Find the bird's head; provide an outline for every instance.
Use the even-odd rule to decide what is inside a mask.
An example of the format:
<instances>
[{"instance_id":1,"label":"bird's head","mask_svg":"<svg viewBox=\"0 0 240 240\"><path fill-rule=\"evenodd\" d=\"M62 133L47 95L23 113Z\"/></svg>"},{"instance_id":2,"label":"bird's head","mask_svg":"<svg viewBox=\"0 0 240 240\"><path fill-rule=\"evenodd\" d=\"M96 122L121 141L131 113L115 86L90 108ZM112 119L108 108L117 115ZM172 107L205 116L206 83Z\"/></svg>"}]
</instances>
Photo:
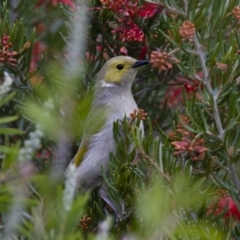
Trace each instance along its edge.
<instances>
[{"instance_id":1,"label":"bird's head","mask_svg":"<svg viewBox=\"0 0 240 240\"><path fill-rule=\"evenodd\" d=\"M100 80L103 86L115 86L113 85L122 86L131 86L136 76L138 70L140 66L150 63L146 60L137 60L131 57L127 56L118 56L108 60L104 65L100 71L98 75L98 79Z\"/></svg>"}]
</instances>

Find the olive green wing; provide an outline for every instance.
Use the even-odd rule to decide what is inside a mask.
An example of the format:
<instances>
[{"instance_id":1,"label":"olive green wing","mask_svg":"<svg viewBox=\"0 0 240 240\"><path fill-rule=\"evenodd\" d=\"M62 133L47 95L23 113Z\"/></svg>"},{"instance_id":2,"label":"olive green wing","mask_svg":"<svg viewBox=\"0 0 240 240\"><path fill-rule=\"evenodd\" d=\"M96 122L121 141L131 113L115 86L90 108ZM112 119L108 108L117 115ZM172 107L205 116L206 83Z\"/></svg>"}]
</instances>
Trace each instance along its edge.
<instances>
[{"instance_id":1,"label":"olive green wing","mask_svg":"<svg viewBox=\"0 0 240 240\"><path fill-rule=\"evenodd\" d=\"M96 107L93 107L89 113L89 114L86 120L83 133L83 137L79 148L73 160L74 164L77 166L79 166L83 160L83 159L85 155L88 150L89 142L90 138L95 134L96 134L105 126L108 114L108 108L105 106L100 106Z\"/></svg>"},{"instance_id":2,"label":"olive green wing","mask_svg":"<svg viewBox=\"0 0 240 240\"><path fill-rule=\"evenodd\" d=\"M79 148L77 153L74 158L73 161L75 165L75 166L79 166L81 163L86 152L87 152L88 148L86 143L82 144L81 144Z\"/></svg>"}]
</instances>

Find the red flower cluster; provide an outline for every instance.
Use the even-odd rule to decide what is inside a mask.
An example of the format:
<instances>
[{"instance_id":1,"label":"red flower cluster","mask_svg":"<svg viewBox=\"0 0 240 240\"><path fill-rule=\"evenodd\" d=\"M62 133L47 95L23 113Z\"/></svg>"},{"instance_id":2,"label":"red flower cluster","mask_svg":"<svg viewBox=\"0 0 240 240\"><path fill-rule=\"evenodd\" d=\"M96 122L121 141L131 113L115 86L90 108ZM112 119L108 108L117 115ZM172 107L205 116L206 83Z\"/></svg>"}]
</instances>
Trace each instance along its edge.
<instances>
[{"instance_id":1,"label":"red flower cluster","mask_svg":"<svg viewBox=\"0 0 240 240\"><path fill-rule=\"evenodd\" d=\"M148 50L147 46L143 46L140 51L139 58L139 60L142 60L146 59L147 53L148 55Z\"/></svg>"},{"instance_id":2,"label":"red flower cluster","mask_svg":"<svg viewBox=\"0 0 240 240\"><path fill-rule=\"evenodd\" d=\"M101 4L102 2L103 7L107 8L115 12L119 12L124 17L135 18L136 16L144 18L149 18L153 16L154 14L162 11L163 7L164 6L159 3L149 2L144 2L142 6L138 6L139 1L135 0L115 0L117 1L109 0L100 0Z\"/></svg>"},{"instance_id":3,"label":"red flower cluster","mask_svg":"<svg viewBox=\"0 0 240 240\"><path fill-rule=\"evenodd\" d=\"M38 64L41 60L42 59L42 55L47 49L47 48L42 42L38 41L34 43L33 47L32 60L31 58L30 72L32 72L36 70Z\"/></svg>"},{"instance_id":4,"label":"red flower cluster","mask_svg":"<svg viewBox=\"0 0 240 240\"><path fill-rule=\"evenodd\" d=\"M1 46L0 53L0 63L4 63L13 67L15 67L17 63L17 58L18 52L11 49L12 48L12 44L13 43L9 42L9 36L4 36L6 37L3 37L0 43L0 48Z\"/></svg>"},{"instance_id":5,"label":"red flower cluster","mask_svg":"<svg viewBox=\"0 0 240 240\"><path fill-rule=\"evenodd\" d=\"M2 63L8 65L12 67L16 67L17 63L18 55L19 55L24 52L24 51L30 47L30 42L26 42L23 46L18 52L13 50L13 46L11 42L9 41L10 37L8 36L4 36L0 41L0 63Z\"/></svg>"},{"instance_id":6,"label":"red flower cluster","mask_svg":"<svg viewBox=\"0 0 240 240\"><path fill-rule=\"evenodd\" d=\"M121 41L123 42L128 41L126 42L131 42L135 41L140 42L144 42L144 32L137 26L138 25L130 21L128 22L127 22L125 26L120 28L114 28L116 29L112 30L112 33L119 32L121 32Z\"/></svg>"},{"instance_id":7,"label":"red flower cluster","mask_svg":"<svg viewBox=\"0 0 240 240\"><path fill-rule=\"evenodd\" d=\"M158 68L159 71L166 71L173 68L173 63L179 63L180 61L174 57L171 56L166 52L152 51L150 57L150 64L151 64L153 68Z\"/></svg>"},{"instance_id":8,"label":"red flower cluster","mask_svg":"<svg viewBox=\"0 0 240 240\"><path fill-rule=\"evenodd\" d=\"M174 155L178 155L182 153L189 153L190 156L192 161L201 160L204 158L205 154L205 153L208 149L202 145L204 144L204 139L191 140L187 138L183 137L179 140L181 141L175 141L171 142L174 148Z\"/></svg>"},{"instance_id":9,"label":"red flower cluster","mask_svg":"<svg viewBox=\"0 0 240 240\"><path fill-rule=\"evenodd\" d=\"M37 70L39 64L42 60L43 59L43 55L45 54L47 50L47 46L41 41L36 41L33 45L32 51L32 55L29 72L31 73ZM43 79L41 75L37 74L33 74L33 75L30 80L32 84L33 83L38 83L42 82ZM38 26L37 28L36 26L37 33L40 34L42 29L39 30ZM44 26L42 26L43 28L44 30Z\"/></svg>"},{"instance_id":10,"label":"red flower cluster","mask_svg":"<svg viewBox=\"0 0 240 240\"><path fill-rule=\"evenodd\" d=\"M196 31L195 25L192 22L188 21L184 21L179 30L180 35L184 41L185 40L193 41L193 38Z\"/></svg>"},{"instance_id":11,"label":"red flower cluster","mask_svg":"<svg viewBox=\"0 0 240 240\"><path fill-rule=\"evenodd\" d=\"M39 6L45 4L49 4L55 7L61 3L69 6L73 8L74 10L76 6L76 5L74 1L75 0L39 0L36 5L37 6Z\"/></svg>"},{"instance_id":12,"label":"red flower cluster","mask_svg":"<svg viewBox=\"0 0 240 240\"><path fill-rule=\"evenodd\" d=\"M135 24L131 22L128 23L129 29L122 29L123 34L122 39L122 41L126 41L125 40L129 42L135 41L142 42L144 41L144 34L142 30Z\"/></svg>"},{"instance_id":13,"label":"red flower cluster","mask_svg":"<svg viewBox=\"0 0 240 240\"><path fill-rule=\"evenodd\" d=\"M91 217L90 218L87 214L83 216L79 221L78 228L84 229L87 230L89 229L89 226L92 220Z\"/></svg>"},{"instance_id":14,"label":"red flower cluster","mask_svg":"<svg viewBox=\"0 0 240 240\"><path fill-rule=\"evenodd\" d=\"M156 13L161 11L160 6L162 7L162 5L156 3L152 3L146 2L143 5L139 6L139 1L135 0L119 0L115 1L111 0L100 0L104 8L106 8L116 13L117 19L119 21L117 22L121 24L120 28L116 23L113 32L121 32L122 34L122 42L126 41L133 42L131 41L143 42L144 40L144 34L143 32L134 21L136 17L147 18L153 17Z\"/></svg>"},{"instance_id":15,"label":"red flower cluster","mask_svg":"<svg viewBox=\"0 0 240 240\"><path fill-rule=\"evenodd\" d=\"M152 17L157 13L163 12L162 11L164 7L159 3L150 2L146 2L140 7L139 7L137 16L144 18L150 18Z\"/></svg>"},{"instance_id":16,"label":"red flower cluster","mask_svg":"<svg viewBox=\"0 0 240 240\"><path fill-rule=\"evenodd\" d=\"M193 94L195 94L197 89L199 85L199 82L196 80L189 81L185 78L183 77L179 77L178 80L179 84L177 85L172 85L167 88L165 95L164 102L166 102L169 107L173 107L183 102L183 96L182 92L183 90L183 86L187 94L191 96ZM176 83L172 81L172 84Z\"/></svg>"},{"instance_id":17,"label":"red flower cluster","mask_svg":"<svg viewBox=\"0 0 240 240\"><path fill-rule=\"evenodd\" d=\"M208 214L212 214L215 216L217 216L225 212L224 214L224 218L227 219L230 217L231 217L239 221L240 221L240 212L236 204L232 198L231 196L227 196L220 199L215 206L211 206L209 209Z\"/></svg>"},{"instance_id":18,"label":"red flower cluster","mask_svg":"<svg viewBox=\"0 0 240 240\"><path fill-rule=\"evenodd\" d=\"M147 113L143 110L145 109L134 109L134 112L130 113L131 122L132 122L137 119L141 120L143 120L141 121L146 120L147 116Z\"/></svg>"},{"instance_id":19,"label":"red flower cluster","mask_svg":"<svg viewBox=\"0 0 240 240\"><path fill-rule=\"evenodd\" d=\"M189 155L191 160L194 161L199 160L203 160L208 149L204 146L205 140L201 138L196 138L196 136L191 132L185 129L184 125L188 125L187 126L191 124L191 122L188 116L184 115L180 115L181 122L177 123L177 127L175 132L170 132L168 135L172 145L174 149L174 155L184 154L184 153Z\"/></svg>"},{"instance_id":20,"label":"red flower cluster","mask_svg":"<svg viewBox=\"0 0 240 240\"><path fill-rule=\"evenodd\" d=\"M173 107L182 102L183 100L183 95L182 93L183 87L188 95L191 96L194 94L198 99L199 95L197 92L198 87L202 88L204 86L198 82L200 81L194 79L190 80L187 79L187 78L180 76L177 78L178 82L177 86L175 81L172 81L172 85L169 86L166 91L164 101L165 103L166 101L169 107ZM198 72L197 75L200 78L202 78L203 73L202 72Z\"/></svg>"}]
</instances>

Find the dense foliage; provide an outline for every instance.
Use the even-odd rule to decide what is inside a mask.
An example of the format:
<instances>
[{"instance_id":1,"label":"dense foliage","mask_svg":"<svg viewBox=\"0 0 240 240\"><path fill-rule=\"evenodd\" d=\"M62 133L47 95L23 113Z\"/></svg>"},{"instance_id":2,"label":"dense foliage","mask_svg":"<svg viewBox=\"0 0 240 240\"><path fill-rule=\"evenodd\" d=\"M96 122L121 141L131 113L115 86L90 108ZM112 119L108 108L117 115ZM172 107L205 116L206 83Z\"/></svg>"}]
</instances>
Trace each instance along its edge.
<instances>
[{"instance_id":1,"label":"dense foliage","mask_svg":"<svg viewBox=\"0 0 240 240\"><path fill-rule=\"evenodd\" d=\"M218 239L240 239L240 195L239 167L240 149L240 96L239 92L240 58L240 0L163 0L159 1L111 0L76 1L72 0L9 0L0 2L0 239L7 239ZM149 59L151 64L142 68L135 81L132 91L140 110L134 112L123 121L114 123L113 129L117 147L116 155L110 154L110 175L102 174L110 197L123 214L119 218L100 197L98 192L73 194L76 185L74 168L63 177L66 168L78 149L84 124L92 98L91 91L97 73L107 59L118 55L128 55L138 59ZM145 136L142 140L139 127L140 120L144 120ZM135 119L137 124L132 124Z\"/></svg>"}]
</instances>

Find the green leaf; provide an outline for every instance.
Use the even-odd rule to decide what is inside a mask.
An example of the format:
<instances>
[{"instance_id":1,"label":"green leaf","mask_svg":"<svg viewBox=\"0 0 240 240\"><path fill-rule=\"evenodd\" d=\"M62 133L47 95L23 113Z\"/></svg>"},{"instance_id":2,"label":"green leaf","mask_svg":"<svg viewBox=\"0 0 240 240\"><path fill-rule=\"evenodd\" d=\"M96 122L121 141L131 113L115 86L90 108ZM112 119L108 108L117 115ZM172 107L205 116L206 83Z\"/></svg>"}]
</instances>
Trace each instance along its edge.
<instances>
[{"instance_id":1,"label":"green leaf","mask_svg":"<svg viewBox=\"0 0 240 240\"><path fill-rule=\"evenodd\" d=\"M179 45L172 39L160 29L158 31L170 42L176 47L179 47Z\"/></svg>"},{"instance_id":2,"label":"green leaf","mask_svg":"<svg viewBox=\"0 0 240 240\"><path fill-rule=\"evenodd\" d=\"M5 96L2 98L0 98L0 107L1 107L10 101L16 94L16 92L13 92L7 95L3 95Z\"/></svg>"},{"instance_id":3,"label":"green leaf","mask_svg":"<svg viewBox=\"0 0 240 240\"><path fill-rule=\"evenodd\" d=\"M5 154L10 152L11 150L11 148L9 147L0 145L0 152L5 153Z\"/></svg>"},{"instance_id":4,"label":"green leaf","mask_svg":"<svg viewBox=\"0 0 240 240\"><path fill-rule=\"evenodd\" d=\"M15 121L20 117L17 116L10 116L8 117L0 118L0 124L4 124L9 123Z\"/></svg>"},{"instance_id":5,"label":"green leaf","mask_svg":"<svg viewBox=\"0 0 240 240\"><path fill-rule=\"evenodd\" d=\"M25 132L21 130L12 128L0 128L0 134L7 135L11 135L24 134Z\"/></svg>"}]
</instances>

